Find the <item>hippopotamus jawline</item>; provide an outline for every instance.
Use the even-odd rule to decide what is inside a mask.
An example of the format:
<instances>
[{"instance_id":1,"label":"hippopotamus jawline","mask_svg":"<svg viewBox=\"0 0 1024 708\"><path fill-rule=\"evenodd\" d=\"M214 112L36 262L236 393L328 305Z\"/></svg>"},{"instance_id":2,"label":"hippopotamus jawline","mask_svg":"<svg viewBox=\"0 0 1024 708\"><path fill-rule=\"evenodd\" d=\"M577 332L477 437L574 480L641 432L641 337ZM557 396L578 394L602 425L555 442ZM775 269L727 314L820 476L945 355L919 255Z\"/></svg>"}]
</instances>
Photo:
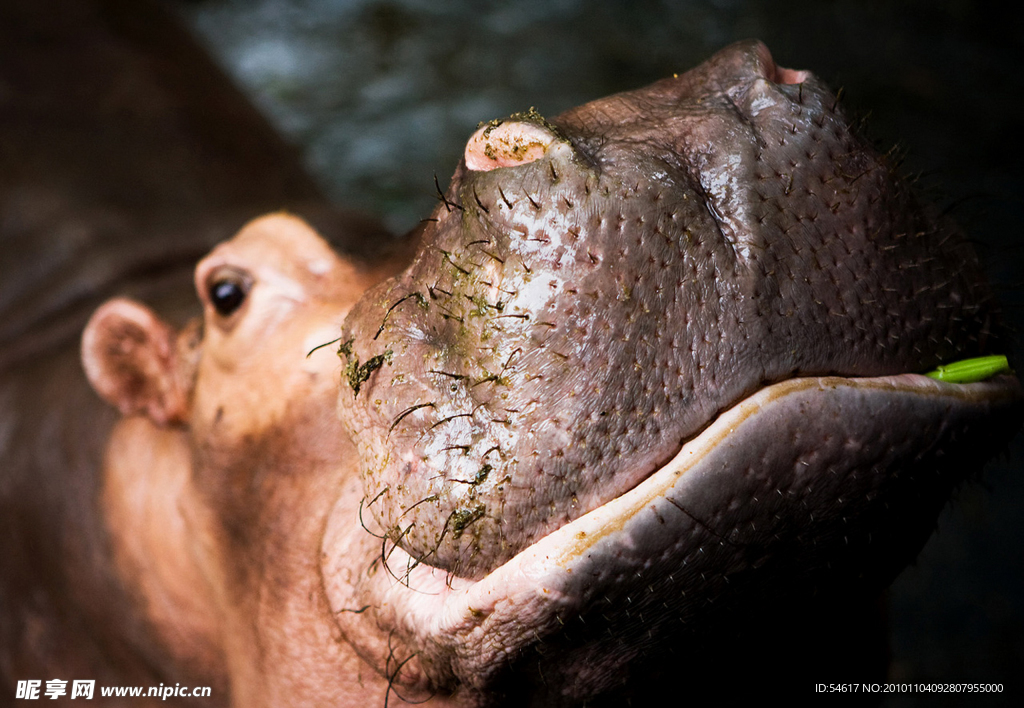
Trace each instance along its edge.
<instances>
[{"instance_id":1,"label":"hippopotamus jawline","mask_svg":"<svg viewBox=\"0 0 1024 708\"><path fill-rule=\"evenodd\" d=\"M961 463L982 449L994 454L1019 429L1023 412L1020 383L1012 375L968 385L949 385L914 374L874 378L802 377L766 387L727 410L699 435L685 443L674 459L634 488L545 536L478 581L470 580L414 560L398 546L388 553L387 563L402 573L378 573L361 589L367 597L385 598L377 618L419 652L419 667L402 676L422 688L462 686L485 694L524 648L540 643L582 617L591 632L608 631L624 621L615 597L646 588L676 623L646 617L646 626L658 629L702 620L706 599L735 592L729 580L753 574L758 581L741 592L811 594L820 582L860 583L876 593L918 552L928 533L900 534L906 528L930 529L953 487L964 477ZM351 519L334 517L324 540L324 576L329 599L343 629L350 616L343 611L359 601L339 578L346 573L342 549ZM651 634L651 643L616 657L587 655L559 659L569 664L630 662L668 639ZM815 516L823 507L822 499L832 499L835 513ZM796 568L804 574L790 578L785 571Z\"/></svg>"}]
</instances>

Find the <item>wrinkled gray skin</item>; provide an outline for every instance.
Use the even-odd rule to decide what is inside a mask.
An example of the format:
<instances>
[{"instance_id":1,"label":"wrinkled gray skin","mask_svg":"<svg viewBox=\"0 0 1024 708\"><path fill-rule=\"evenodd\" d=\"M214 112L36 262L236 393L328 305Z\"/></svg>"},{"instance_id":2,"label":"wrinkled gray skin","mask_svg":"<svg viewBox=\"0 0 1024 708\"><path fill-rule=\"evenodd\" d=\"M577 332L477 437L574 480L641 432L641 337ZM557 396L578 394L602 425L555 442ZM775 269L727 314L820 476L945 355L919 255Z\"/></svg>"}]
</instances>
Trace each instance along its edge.
<instances>
[{"instance_id":1,"label":"wrinkled gray skin","mask_svg":"<svg viewBox=\"0 0 1024 708\"><path fill-rule=\"evenodd\" d=\"M415 560L478 579L541 537L637 485L721 411L769 383L809 375L871 376L925 371L942 362L1002 351L994 329L994 306L973 253L956 229L919 204L880 155L852 132L835 96L812 75L776 68L763 44L741 42L684 75L584 105L546 122L533 114L512 119L538 128L547 147L539 158L495 169L469 169L463 160L424 235L424 245L410 269L368 293L345 320L341 354L347 369L340 402L342 418L355 434L365 477L366 508L385 533Z\"/></svg>"}]
</instances>

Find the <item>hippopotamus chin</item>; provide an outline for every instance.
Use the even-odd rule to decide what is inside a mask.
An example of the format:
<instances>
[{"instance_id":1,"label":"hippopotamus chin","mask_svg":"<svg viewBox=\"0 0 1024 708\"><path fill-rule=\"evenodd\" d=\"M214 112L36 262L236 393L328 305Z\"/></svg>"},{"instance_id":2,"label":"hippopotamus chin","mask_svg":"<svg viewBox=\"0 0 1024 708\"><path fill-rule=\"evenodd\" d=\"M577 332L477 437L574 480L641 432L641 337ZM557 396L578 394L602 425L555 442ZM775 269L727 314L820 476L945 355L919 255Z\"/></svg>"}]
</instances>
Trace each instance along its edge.
<instances>
[{"instance_id":1,"label":"hippopotamus chin","mask_svg":"<svg viewBox=\"0 0 1024 708\"><path fill-rule=\"evenodd\" d=\"M408 269L364 294L342 326L340 418L357 443L364 488L358 515L341 502L328 524L322 567L330 600L345 635L403 686L488 693L504 673L545 641L560 648L544 657L552 674L571 677L575 699L622 681L625 668L671 644L678 626L698 623L713 602L730 607L858 589L868 594L884 587L921 547L952 487L1007 442L1020 425L1020 387L1011 374L972 384L941 383L921 375L947 361L1005 352L996 307L974 254L958 229L916 198L879 154L852 132L836 98L812 73L779 68L761 43L731 45L691 72L581 106L547 121L533 111L480 126L423 235L423 245ZM376 549L377 562L364 574L351 571L352 548ZM386 639L359 631L369 613Z\"/></svg>"}]
</instances>

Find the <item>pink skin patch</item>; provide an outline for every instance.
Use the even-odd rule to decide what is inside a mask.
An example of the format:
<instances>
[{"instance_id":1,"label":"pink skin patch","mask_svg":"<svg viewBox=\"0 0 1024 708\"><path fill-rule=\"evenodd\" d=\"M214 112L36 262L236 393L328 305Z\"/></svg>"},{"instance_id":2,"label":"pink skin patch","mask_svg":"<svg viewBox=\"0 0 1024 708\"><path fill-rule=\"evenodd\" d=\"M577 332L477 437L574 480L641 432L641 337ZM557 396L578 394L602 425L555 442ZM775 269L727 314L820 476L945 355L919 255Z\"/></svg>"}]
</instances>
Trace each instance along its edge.
<instances>
[{"instance_id":1,"label":"pink skin patch","mask_svg":"<svg viewBox=\"0 0 1024 708\"><path fill-rule=\"evenodd\" d=\"M800 70L794 70L776 66L775 71L774 82L780 84L799 84L804 82L808 79L809 72Z\"/></svg>"},{"instance_id":2,"label":"pink skin patch","mask_svg":"<svg viewBox=\"0 0 1024 708\"><path fill-rule=\"evenodd\" d=\"M468 168L475 171L488 171L496 168L514 166L531 162L543 156L547 147L554 141L555 136L545 128L531 123L517 122L506 122L496 126L490 125L478 129L468 141L465 151L465 161Z\"/></svg>"},{"instance_id":3,"label":"pink skin patch","mask_svg":"<svg viewBox=\"0 0 1024 708\"><path fill-rule=\"evenodd\" d=\"M798 84L803 83L810 78L811 73L807 71L790 69L777 65L774 61L767 47L760 43L755 50L760 57L763 74L765 78L777 84Z\"/></svg>"}]
</instances>

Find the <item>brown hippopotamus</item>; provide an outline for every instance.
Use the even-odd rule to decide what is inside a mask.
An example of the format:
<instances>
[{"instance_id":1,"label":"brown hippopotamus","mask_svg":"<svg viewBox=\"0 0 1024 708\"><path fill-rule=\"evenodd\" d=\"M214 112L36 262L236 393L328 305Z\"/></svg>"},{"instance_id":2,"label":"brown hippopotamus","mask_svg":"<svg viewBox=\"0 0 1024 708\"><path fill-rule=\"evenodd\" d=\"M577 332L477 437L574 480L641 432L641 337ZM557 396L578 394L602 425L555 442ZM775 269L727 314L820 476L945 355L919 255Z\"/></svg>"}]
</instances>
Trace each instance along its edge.
<instances>
[{"instance_id":1,"label":"brown hippopotamus","mask_svg":"<svg viewBox=\"0 0 1024 708\"><path fill-rule=\"evenodd\" d=\"M103 508L118 570L137 596L154 631L176 660L219 685L228 677L233 705L354 705L383 695L383 678L362 668L350 645L336 641L318 567L324 521L337 496L353 484L354 449L335 416L339 362L331 348L319 346L335 338L342 319L361 293L382 276L339 257L305 222L283 213L255 220L204 258L195 269L195 285L204 309L204 318L175 331L146 306L119 297L99 308L83 332L82 361L92 386L125 416L112 431L105 458Z\"/></svg>"},{"instance_id":2,"label":"brown hippopotamus","mask_svg":"<svg viewBox=\"0 0 1024 708\"><path fill-rule=\"evenodd\" d=\"M917 203L873 152L851 134L835 100L812 75L778 68L761 45L749 43L726 49L702 67L642 90L597 101L548 121L531 114L480 128L409 269L362 294L394 266L365 269L333 253L304 222L282 213L256 220L201 261L194 274L203 321L174 328L146 306L119 297L98 309L82 336L82 363L95 390L124 414L101 445L83 433L97 426L92 401L78 396L50 426L67 431L83 470L103 459L100 529L112 562L76 601L99 601L98 586L124 605L120 641L95 647L115 668L126 651L143 655L161 681L213 685L216 705L622 705L714 675L767 676L796 659L804 670L843 665L843 657L800 644L834 634L839 648L855 621L809 632L820 613L852 599L852 617L920 548L953 484L1019 427L1020 386L1010 374L971 384L947 384L919 375L940 363L1000 350L996 313L973 256L957 232ZM78 567L42 586L74 598ZM37 372L48 397L66 396L71 387Z\"/></svg>"}]
</instances>

